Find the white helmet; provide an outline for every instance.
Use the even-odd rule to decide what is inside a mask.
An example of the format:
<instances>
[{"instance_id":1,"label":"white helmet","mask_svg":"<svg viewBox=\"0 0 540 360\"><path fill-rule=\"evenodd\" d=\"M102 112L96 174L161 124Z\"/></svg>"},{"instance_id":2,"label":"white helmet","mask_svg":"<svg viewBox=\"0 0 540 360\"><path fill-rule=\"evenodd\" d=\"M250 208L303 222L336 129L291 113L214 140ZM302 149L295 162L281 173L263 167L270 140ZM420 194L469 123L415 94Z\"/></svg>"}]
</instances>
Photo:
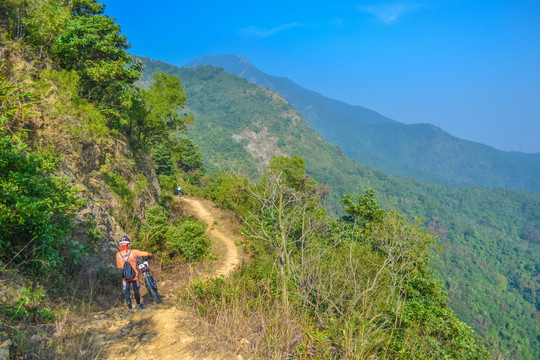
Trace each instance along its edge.
<instances>
[{"instance_id":1,"label":"white helmet","mask_svg":"<svg viewBox=\"0 0 540 360\"><path fill-rule=\"evenodd\" d=\"M124 236L119 242L119 243L121 246L124 245L129 245L131 244L131 240L126 236Z\"/></svg>"}]
</instances>

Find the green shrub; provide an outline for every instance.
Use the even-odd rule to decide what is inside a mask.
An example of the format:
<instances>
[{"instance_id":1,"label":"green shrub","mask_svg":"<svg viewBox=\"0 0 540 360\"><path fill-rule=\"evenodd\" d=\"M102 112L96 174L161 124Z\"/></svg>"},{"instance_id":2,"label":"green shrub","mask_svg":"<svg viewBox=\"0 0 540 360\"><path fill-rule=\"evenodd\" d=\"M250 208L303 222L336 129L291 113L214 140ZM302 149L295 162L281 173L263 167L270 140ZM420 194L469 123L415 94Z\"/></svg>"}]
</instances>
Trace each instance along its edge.
<instances>
[{"instance_id":1,"label":"green shrub","mask_svg":"<svg viewBox=\"0 0 540 360\"><path fill-rule=\"evenodd\" d=\"M171 205L173 202L173 196L176 192L176 188L177 184L176 178L172 175L158 175L158 179L161 190L159 197L159 204L165 208L170 209Z\"/></svg>"},{"instance_id":2,"label":"green shrub","mask_svg":"<svg viewBox=\"0 0 540 360\"><path fill-rule=\"evenodd\" d=\"M91 6L84 9L66 22L60 34L54 38L50 50L58 65L67 70L74 70L79 74L81 81L81 95L93 102L97 102L103 114L109 118L111 127L120 128L125 121L122 116L122 111L129 107L127 89L139 78L141 66L138 62L134 61L125 50L130 47L125 36L120 33L120 25L115 23L114 19L102 14L104 6Z\"/></svg>"},{"instance_id":3,"label":"green shrub","mask_svg":"<svg viewBox=\"0 0 540 360\"><path fill-rule=\"evenodd\" d=\"M176 192L176 190L178 183L174 175L159 175L158 178L159 184L162 191L170 195L174 195Z\"/></svg>"},{"instance_id":4,"label":"green shrub","mask_svg":"<svg viewBox=\"0 0 540 360\"><path fill-rule=\"evenodd\" d=\"M210 240L206 235L206 225L201 221L194 218L183 217L175 226L171 228L166 245L168 253L172 256L176 255L180 255L190 261L192 261L203 258L209 252L210 244Z\"/></svg>"},{"instance_id":5,"label":"green shrub","mask_svg":"<svg viewBox=\"0 0 540 360\"><path fill-rule=\"evenodd\" d=\"M127 201L131 202L133 200L134 196L129 187L127 182L118 174L105 171L103 174L103 179L105 183L109 188L113 192L120 197L123 201Z\"/></svg>"},{"instance_id":6,"label":"green shrub","mask_svg":"<svg viewBox=\"0 0 540 360\"><path fill-rule=\"evenodd\" d=\"M164 260L163 264L167 265L171 263L174 258L179 256L189 261L193 261L201 258L208 254L210 246L210 241L206 234L206 226L202 221L189 217L185 217L179 220L176 224L172 224L170 217L170 213L161 206L156 206L148 209L146 218L136 239L134 246L143 250L156 253Z\"/></svg>"},{"instance_id":7,"label":"green shrub","mask_svg":"<svg viewBox=\"0 0 540 360\"><path fill-rule=\"evenodd\" d=\"M42 97L48 96L53 89L55 100L53 106L55 112L60 115L67 115L67 119L63 126L75 142L84 143L91 141L100 144L106 141L107 137L110 133L105 116L94 106L81 98L79 94L80 76L74 71L58 70L45 70L40 75L40 80L36 82L36 88Z\"/></svg>"},{"instance_id":8,"label":"green shrub","mask_svg":"<svg viewBox=\"0 0 540 360\"><path fill-rule=\"evenodd\" d=\"M103 237L103 233L97 226L96 222L92 217L85 222L85 226L87 230L87 234L89 241L89 245L92 249L96 250L99 242Z\"/></svg>"},{"instance_id":9,"label":"green shrub","mask_svg":"<svg viewBox=\"0 0 540 360\"><path fill-rule=\"evenodd\" d=\"M155 171L158 176L165 175L170 176L174 174L175 165L173 161L171 152L168 144L164 142L161 142L154 147L152 157L155 163Z\"/></svg>"},{"instance_id":10,"label":"green shrub","mask_svg":"<svg viewBox=\"0 0 540 360\"><path fill-rule=\"evenodd\" d=\"M24 134L12 131L19 127L24 114L27 110L30 96L21 86L9 82L0 74L0 148L0 261L17 265L35 273L44 273L62 265L66 254L60 253L67 247L69 252L70 245L64 239L72 230L74 213L85 202L77 197L78 189L70 184L68 180L54 175L58 165L58 158L51 151L41 152L32 152L22 140Z\"/></svg>"},{"instance_id":11,"label":"green shrub","mask_svg":"<svg viewBox=\"0 0 540 360\"><path fill-rule=\"evenodd\" d=\"M160 206L155 206L148 209L146 217L135 243L134 246L139 247L143 250L155 253L162 253L164 249L166 240L168 236L170 226L169 221L170 216L164 208Z\"/></svg>"},{"instance_id":12,"label":"green shrub","mask_svg":"<svg viewBox=\"0 0 540 360\"><path fill-rule=\"evenodd\" d=\"M193 184L199 181L206 171L203 165L202 159L202 155L199 151L198 147L188 138L180 137L176 139L174 150L177 160L177 167L183 171L182 177L189 183Z\"/></svg>"},{"instance_id":13,"label":"green shrub","mask_svg":"<svg viewBox=\"0 0 540 360\"><path fill-rule=\"evenodd\" d=\"M54 319L54 315L50 309L42 306L42 299L46 298L41 286L35 289L31 286L21 288L20 297L15 305L8 304L0 308L0 314L11 322L18 322L22 320L27 320L31 319L36 322L43 323Z\"/></svg>"},{"instance_id":14,"label":"green shrub","mask_svg":"<svg viewBox=\"0 0 540 360\"><path fill-rule=\"evenodd\" d=\"M144 190L149 188L149 182L147 178L143 175L141 174L137 174L135 178L135 187L134 191L135 195L136 196L140 195Z\"/></svg>"}]
</instances>

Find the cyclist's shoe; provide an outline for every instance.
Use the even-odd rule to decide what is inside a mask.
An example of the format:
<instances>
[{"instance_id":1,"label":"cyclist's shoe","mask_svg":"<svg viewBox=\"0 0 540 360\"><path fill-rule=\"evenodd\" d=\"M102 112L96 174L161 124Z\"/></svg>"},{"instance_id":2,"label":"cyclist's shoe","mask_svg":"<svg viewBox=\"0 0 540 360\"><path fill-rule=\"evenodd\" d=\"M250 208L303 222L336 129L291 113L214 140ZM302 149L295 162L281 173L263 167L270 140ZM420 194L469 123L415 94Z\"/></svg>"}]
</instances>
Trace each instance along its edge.
<instances>
[{"instance_id":1,"label":"cyclist's shoe","mask_svg":"<svg viewBox=\"0 0 540 360\"><path fill-rule=\"evenodd\" d=\"M136 307L136 309L143 309L143 305L141 304L137 304Z\"/></svg>"}]
</instances>

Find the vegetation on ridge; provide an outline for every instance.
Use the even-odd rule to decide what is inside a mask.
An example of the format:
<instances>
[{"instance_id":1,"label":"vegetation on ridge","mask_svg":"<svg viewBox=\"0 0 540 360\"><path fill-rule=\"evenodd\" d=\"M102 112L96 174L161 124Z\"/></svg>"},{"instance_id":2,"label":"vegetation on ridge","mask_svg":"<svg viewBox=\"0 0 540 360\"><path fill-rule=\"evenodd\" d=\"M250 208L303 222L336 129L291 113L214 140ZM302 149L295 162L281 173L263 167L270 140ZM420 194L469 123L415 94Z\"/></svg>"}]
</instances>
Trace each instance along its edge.
<instances>
[{"instance_id":1,"label":"vegetation on ridge","mask_svg":"<svg viewBox=\"0 0 540 360\"><path fill-rule=\"evenodd\" d=\"M192 298L199 310L216 328L216 333L225 332L226 336L253 344L256 358L284 358L293 353L299 358L349 359L358 358L400 359L423 358L486 359L488 355L480 337L467 325L459 321L447 304L446 294L441 283L435 279L428 265L435 238L416 224L411 224L394 211L387 212L380 208L371 189L360 196L343 198L348 215L341 219L328 218L321 202L326 190L305 174L304 161L299 157L274 157L259 181L248 181L235 175L213 177L205 188L198 190L225 206L234 208L243 220L245 233L251 239L250 248L254 255L251 262L231 279L195 285ZM230 203L230 198L243 206L235 206Z\"/></svg>"},{"instance_id":2,"label":"vegetation on ridge","mask_svg":"<svg viewBox=\"0 0 540 360\"><path fill-rule=\"evenodd\" d=\"M63 265L65 255L60 250L63 244L63 237L71 232L74 213L84 202L77 198L77 189L68 183L67 179L59 177L53 173L57 170L58 156L48 150L40 153L31 151L23 140L25 136L24 130L20 128L22 119L28 115L30 104L30 94L24 91L24 87L8 80L4 74L0 74L0 150L0 266L9 265L10 262L33 273L53 272ZM80 251L71 251L67 257L72 261L77 261Z\"/></svg>"}]
</instances>

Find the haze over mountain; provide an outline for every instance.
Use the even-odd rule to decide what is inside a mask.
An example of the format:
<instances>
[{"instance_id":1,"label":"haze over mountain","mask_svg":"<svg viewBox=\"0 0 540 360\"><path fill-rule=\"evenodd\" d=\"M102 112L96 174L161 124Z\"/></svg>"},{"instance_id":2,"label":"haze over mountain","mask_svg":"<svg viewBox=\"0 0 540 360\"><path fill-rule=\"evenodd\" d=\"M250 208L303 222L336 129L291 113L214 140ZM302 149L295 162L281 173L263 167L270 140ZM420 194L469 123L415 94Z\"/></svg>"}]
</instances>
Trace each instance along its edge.
<instances>
[{"instance_id":1,"label":"haze over mountain","mask_svg":"<svg viewBox=\"0 0 540 360\"><path fill-rule=\"evenodd\" d=\"M300 112L306 121L329 142L339 147L352 159L389 174L404 176L454 186L479 186L498 187L536 191L540 190L540 154L500 151L489 146L458 138L431 124L403 124L364 107L350 105L338 100L331 99L300 86L288 79L267 74L257 68L246 58L238 55L203 56L185 65L187 67L206 65L221 67L226 71L242 77L255 84L266 87L279 93Z\"/></svg>"},{"instance_id":2,"label":"haze over mountain","mask_svg":"<svg viewBox=\"0 0 540 360\"><path fill-rule=\"evenodd\" d=\"M540 153L540 143L537 136L540 132L540 73L537 69L540 62L540 24L538 20L540 1L418 1L412 0L386 1L282 1L262 2L238 1L221 3L161 1L158 6L150 6L145 1L131 1L129 6L122 0L109 0L107 4L107 13L118 20L133 47L132 52L181 66L198 57L210 54L241 54L269 74L284 76L307 88L329 97L373 109L395 120L405 123L431 123L458 137L487 144L501 150Z\"/></svg>"}]
</instances>

